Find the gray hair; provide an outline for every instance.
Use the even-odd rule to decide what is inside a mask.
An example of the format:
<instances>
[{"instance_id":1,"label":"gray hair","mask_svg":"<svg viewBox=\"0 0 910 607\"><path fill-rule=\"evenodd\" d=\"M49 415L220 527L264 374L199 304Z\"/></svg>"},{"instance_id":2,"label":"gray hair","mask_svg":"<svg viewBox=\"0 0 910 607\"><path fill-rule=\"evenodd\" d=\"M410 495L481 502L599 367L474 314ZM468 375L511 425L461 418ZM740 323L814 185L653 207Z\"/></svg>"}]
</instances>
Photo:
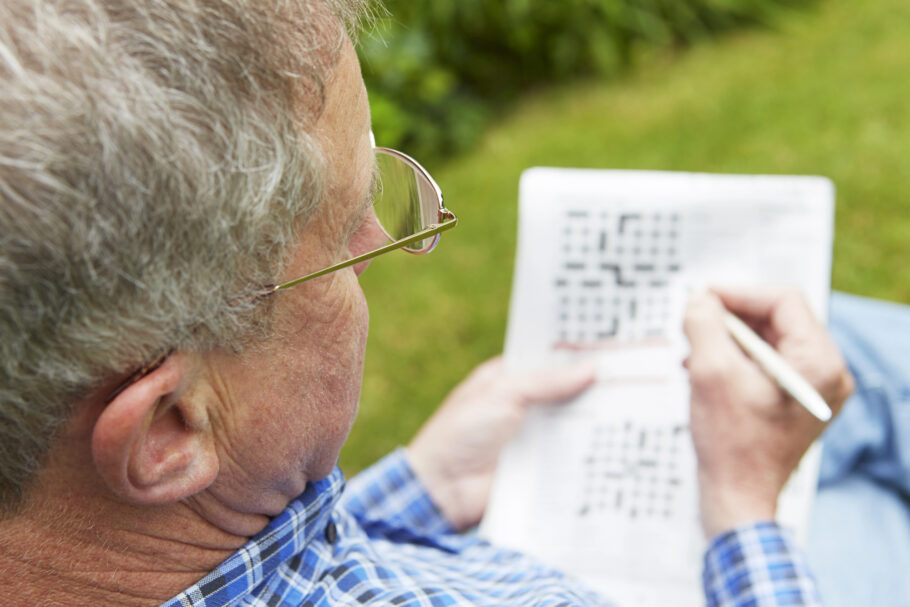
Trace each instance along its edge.
<instances>
[{"instance_id":1,"label":"gray hair","mask_svg":"<svg viewBox=\"0 0 910 607\"><path fill-rule=\"evenodd\" d=\"M75 402L98 386L143 364L166 347L238 349L243 341L264 331L264 314L230 304L240 295L276 280L294 238L322 197L322 157L315 139L307 134L321 111L324 85L340 51L344 24L351 29L363 11L363 0L226 1L202 0L5 0L0 7L0 352L0 512L14 512Z\"/></svg>"}]
</instances>

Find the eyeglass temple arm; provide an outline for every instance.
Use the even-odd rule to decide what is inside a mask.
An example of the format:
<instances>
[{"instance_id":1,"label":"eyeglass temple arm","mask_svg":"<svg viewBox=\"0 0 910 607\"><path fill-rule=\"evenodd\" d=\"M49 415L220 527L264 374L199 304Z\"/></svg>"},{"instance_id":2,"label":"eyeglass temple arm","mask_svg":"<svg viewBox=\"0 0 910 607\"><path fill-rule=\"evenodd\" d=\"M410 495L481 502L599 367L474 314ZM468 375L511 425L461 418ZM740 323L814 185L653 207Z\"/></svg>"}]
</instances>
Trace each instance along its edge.
<instances>
[{"instance_id":1,"label":"eyeglass temple arm","mask_svg":"<svg viewBox=\"0 0 910 607\"><path fill-rule=\"evenodd\" d=\"M445 219L444 223L434 224L419 232L408 237L390 243L379 248L294 280L272 287L271 292L275 292L295 286L307 281L376 257L390 251L404 247L455 227L458 221L454 214L444 209Z\"/></svg>"},{"instance_id":2,"label":"eyeglass temple arm","mask_svg":"<svg viewBox=\"0 0 910 607\"><path fill-rule=\"evenodd\" d=\"M421 240L448 230L457 225L457 218L450 210L442 208L440 212L443 218L442 223L432 225L418 233L403 239L388 244L380 248L286 283L269 287L242 299L243 301L260 299L281 290L295 286L304 282L373 258L382 254ZM157 369L176 351L176 347L172 347L159 354L154 360L137 370L111 392L105 399L105 404L109 404L129 386ZM200 325L195 325L191 331L195 331Z\"/></svg>"}]
</instances>

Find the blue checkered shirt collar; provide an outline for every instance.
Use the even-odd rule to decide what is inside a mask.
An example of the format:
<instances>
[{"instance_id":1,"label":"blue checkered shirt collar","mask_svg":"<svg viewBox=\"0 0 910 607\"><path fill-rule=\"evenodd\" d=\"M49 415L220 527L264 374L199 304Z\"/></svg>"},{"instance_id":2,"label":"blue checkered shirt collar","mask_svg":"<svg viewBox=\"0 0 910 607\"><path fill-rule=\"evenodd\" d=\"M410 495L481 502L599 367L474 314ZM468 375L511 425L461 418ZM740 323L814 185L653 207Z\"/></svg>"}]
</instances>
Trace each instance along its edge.
<instances>
[{"instance_id":1,"label":"blue checkered shirt collar","mask_svg":"<svg viewBox=\"0 0 910 607\"><path fill-rule=\"evenodd\" d=\"M271 520L265 528L240 549L200 581L166 603L166 607L181 607L200 606L211 607L229 605L235 600L248 595L265 579L274 573L279 566L295 554L301 553L307 545L325 534L332 513L345 487L344 475L337 466L328 477L320 481L310 482L303 493L293 500L284 511Z\"/></svg>"}]
</instances>

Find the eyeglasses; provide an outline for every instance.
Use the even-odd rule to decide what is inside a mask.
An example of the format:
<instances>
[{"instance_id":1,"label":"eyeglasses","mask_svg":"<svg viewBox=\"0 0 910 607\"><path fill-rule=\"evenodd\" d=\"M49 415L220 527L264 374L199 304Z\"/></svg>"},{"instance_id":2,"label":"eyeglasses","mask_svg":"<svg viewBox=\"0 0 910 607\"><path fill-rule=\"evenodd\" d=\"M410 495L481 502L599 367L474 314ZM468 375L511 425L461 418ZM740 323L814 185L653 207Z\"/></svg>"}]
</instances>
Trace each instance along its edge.
<instances>
[{"instance_id":1,"label":"eyeglasses","mask_svg":"<svg viewBox=\"0 0 910 607\"><path fill-rule=\"evenodd\" d=\"M457 226L457 217L444 206L441 190L429 173L413 158L397 150L376 146L371 132L378 172L379 188L373 202L373 208L379 224L390 242L376 249L287 282L276 285L269 285L242 297L238 301L248 302L261 299L311 280L374 258L390 251L401 249L413 254L426 254L433 250L439 240L441 233ZM131 385L160 367L177 349L173 346L133 373L114 389L105 399L106 405Z\"/></svg>"}]
</instances>

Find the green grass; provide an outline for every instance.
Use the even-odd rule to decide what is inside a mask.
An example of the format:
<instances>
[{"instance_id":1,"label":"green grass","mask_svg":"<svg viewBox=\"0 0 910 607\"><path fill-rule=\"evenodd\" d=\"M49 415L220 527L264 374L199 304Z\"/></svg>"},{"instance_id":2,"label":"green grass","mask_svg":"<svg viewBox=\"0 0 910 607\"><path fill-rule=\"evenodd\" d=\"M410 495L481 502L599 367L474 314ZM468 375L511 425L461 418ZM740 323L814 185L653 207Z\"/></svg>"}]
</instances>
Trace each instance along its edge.
<instances>
[{"instance_id":1,"label":"green grass","mask_svg":"<svg viewBox=\"0 0 910 607\"><path fill-rule=\"evenodd\" d=\"M824 0L810 10L792 13L770 30L744 32L698 46L678 57L656 57L621 82L593 82L532 94L491 130L476 151L441 166L430 166L462 224L444 235L438 250L424 258L395 253L376 261L362 279L371 307L372 319L360 416L342 455L342 465L350 475L401 443L405 444L450 389L477 363L502 350L514 256L518 177L523 169L534 165L680 170L737 173L821 174L833 179L838 189L833 285L836 289L910 303L910 217L907 201L910 191L910 4L903 0L869 0L860 5L846 0Z\"/></svg>"}]
</instances>

